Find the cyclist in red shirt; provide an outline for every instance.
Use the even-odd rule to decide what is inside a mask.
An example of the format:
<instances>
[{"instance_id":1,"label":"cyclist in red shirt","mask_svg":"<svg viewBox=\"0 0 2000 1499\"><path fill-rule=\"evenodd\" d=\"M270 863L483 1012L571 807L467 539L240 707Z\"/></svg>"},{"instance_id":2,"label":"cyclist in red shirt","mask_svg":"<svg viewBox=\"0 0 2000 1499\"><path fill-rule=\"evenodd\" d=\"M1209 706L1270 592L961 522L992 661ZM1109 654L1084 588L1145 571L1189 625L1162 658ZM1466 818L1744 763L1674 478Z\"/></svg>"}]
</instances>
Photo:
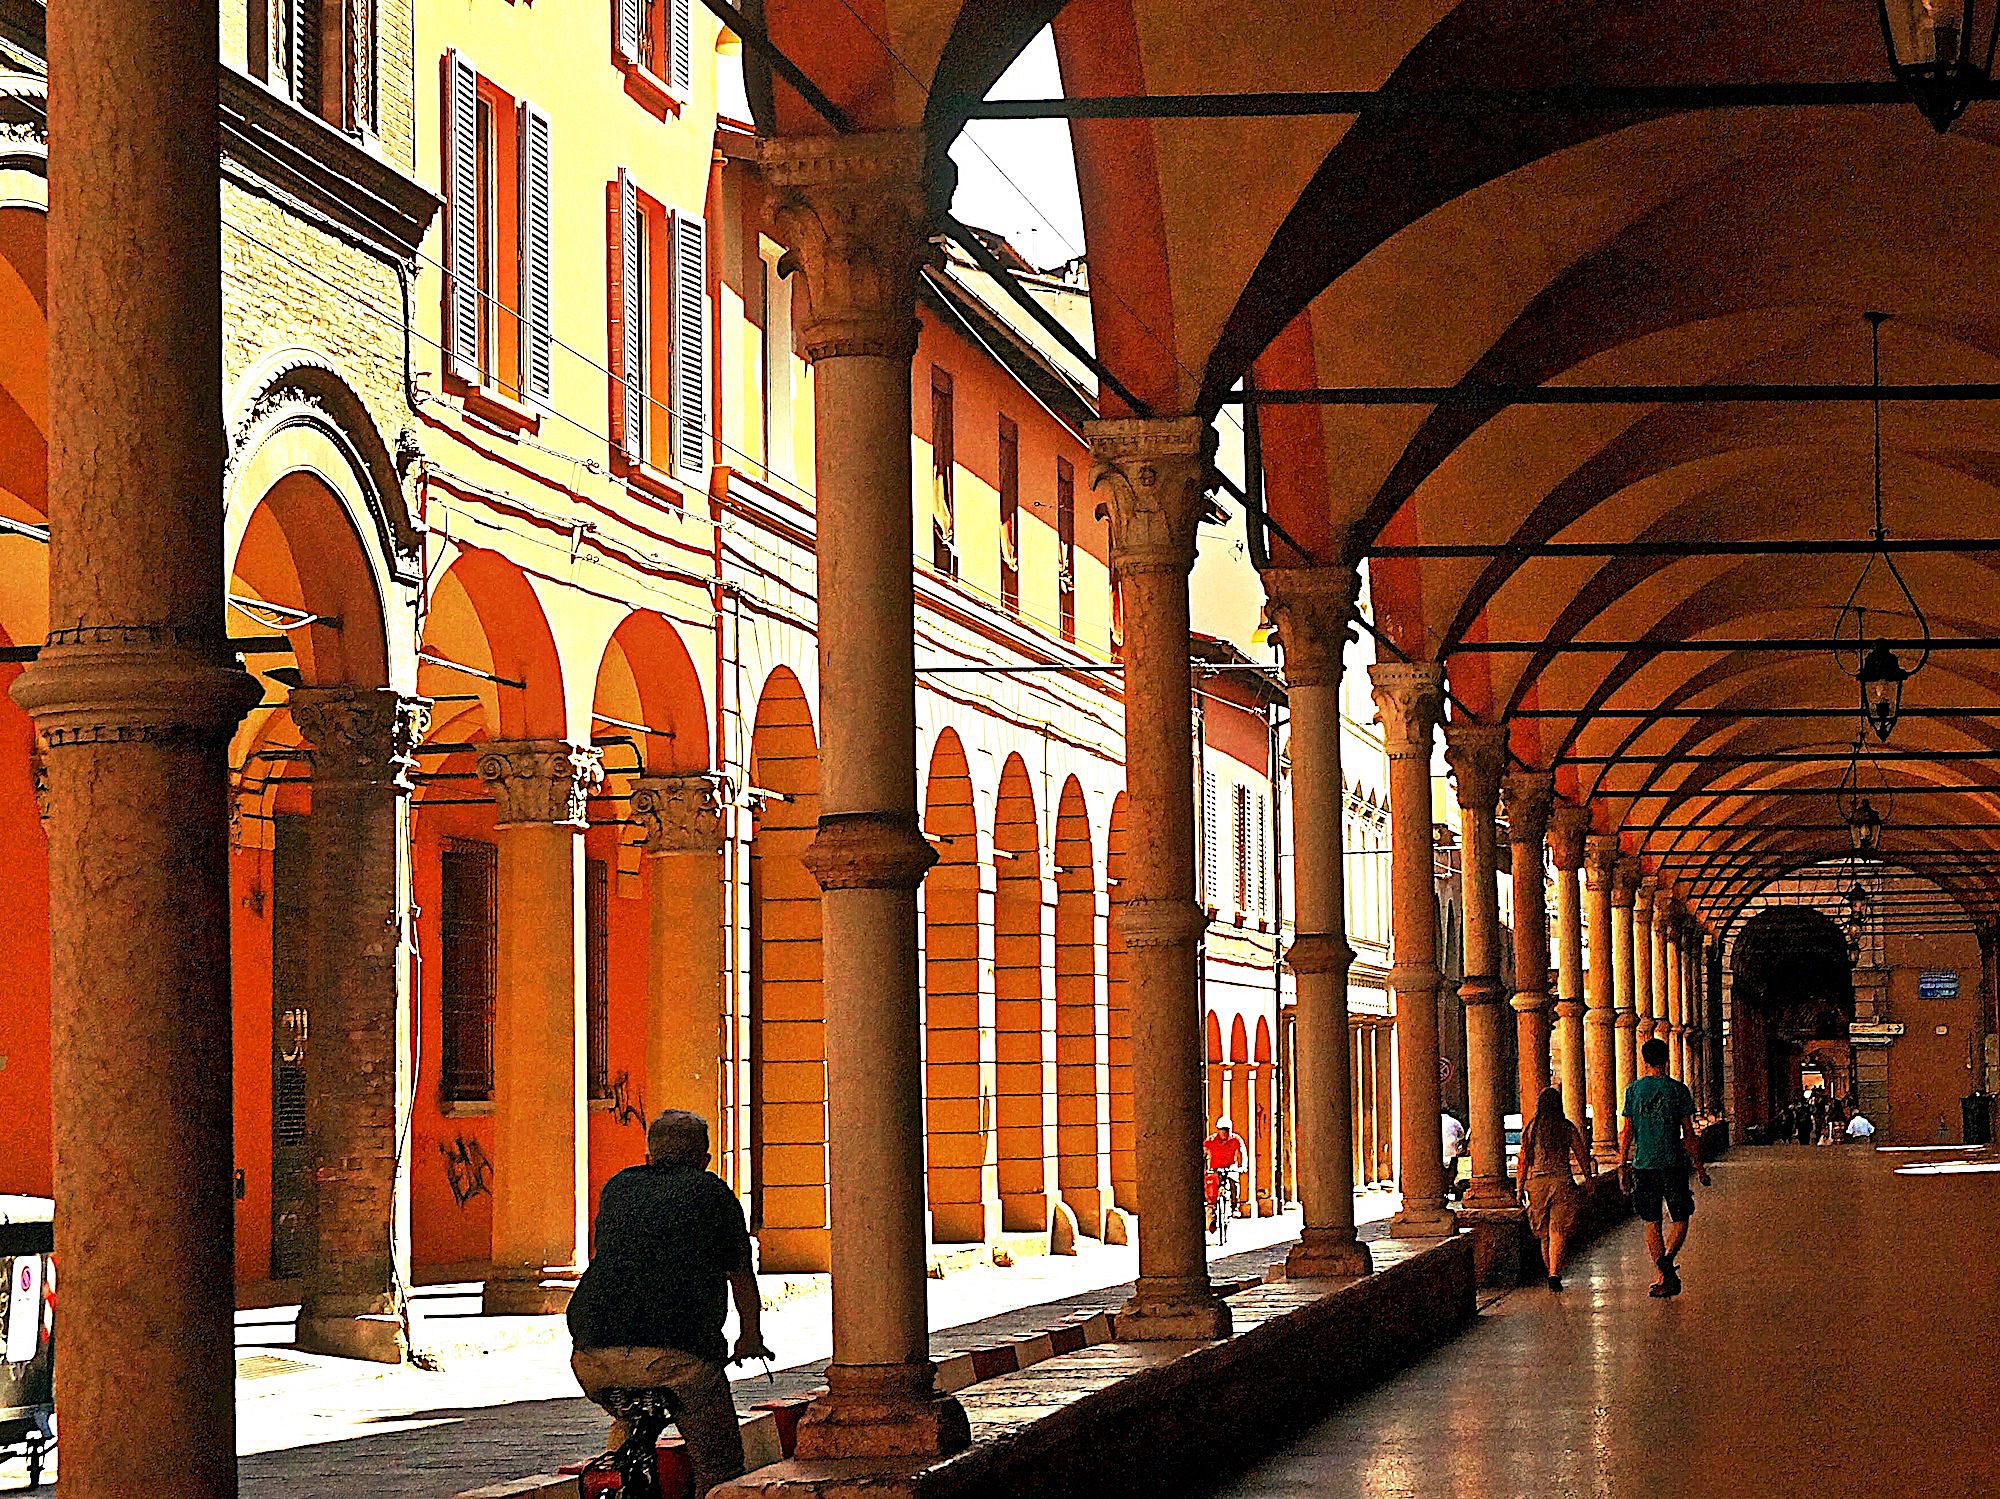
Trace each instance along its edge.
<instances>
[{"instance_id":1,"label":"cyclist in red shirt","mask_svg":"<svg viewBox=\"0 0 2000 1499\"><path fill-rule=\"evenodd\" d=\"M1241 1171L1246 1159L1245 1141L1234 1133L1232 1121L1227 1115L1218 1119L1215 1130L1203 1143L1205 1162L1205 1200L1211 1207L1217 1202L1220 1192L1222 1174L1227 1173L1233 1178Z\"/></svg>"}]
</instances>

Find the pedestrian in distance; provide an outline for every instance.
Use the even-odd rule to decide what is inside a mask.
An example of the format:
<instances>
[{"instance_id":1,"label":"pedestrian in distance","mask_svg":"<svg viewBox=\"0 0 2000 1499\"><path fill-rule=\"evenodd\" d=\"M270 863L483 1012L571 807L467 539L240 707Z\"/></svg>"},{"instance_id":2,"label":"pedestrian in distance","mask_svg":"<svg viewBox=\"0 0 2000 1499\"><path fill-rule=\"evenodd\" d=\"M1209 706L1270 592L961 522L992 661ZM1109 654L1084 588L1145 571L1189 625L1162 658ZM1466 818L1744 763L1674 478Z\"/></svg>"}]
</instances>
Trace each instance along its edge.
<instances>
[{"instance_id":1,"label":"pedestrian in distance","mask_svg":"<svg viewBox=\"0 0 2000 1499\"><path fill-rule=\"evenodd\" d=\"M1458 1164L1465 1152L1468 1138L1466 1126L1447 1110L1441 1114L1441 1134L1446 1198L1454 1198L1459 1191Z\"/></svg>"},{"instance_id":2,"label":"pedestrian in distance","mask_svg":"<svg viewBox=\"0 0 2000 1499\"><path fill-rule=\"evenodd\" d=\"M1656 1299L1678 1295L1682 1288L1677 1263L1695 1207L1689 1175L1710 1186L1693 1122L1694 1102L1686 1085L1665 1075L1670 1048L1658 1037L1647 1040L1641 1050L1642 1073L1627 1089L1623 1104L1619 1164L1621 1187L1631 1196L1635 1215L1645 1222L1647 1247L1660 1276L1648 1293Z\"/></svg>"},{"instance_id":3,"label":"pedestrian in distance","mask_svg":"<svg viewBox=\"0 0 2000 1499\"><path fill-rule=\"evenodd\" d=\"M1572 1172L1572 1161L1585 1177L1594 1175L1595 1167L1582 1134L1564 1114L1561 1091L1551 1086L1540 1094L1534 1116L1523 1133L1517 1165L1517 1189L1526 1207L1530 1229L1541 1245L1549 1290L1559 1293L1563 1288L1561 1277L1569 1241L1575 1231L1583 1207L1582 1195Z\"/></svg>"},{"instance_id":4,"label":"pedestrian in distance","mask_svg":"<svg viewBox=\"0 0 2000 1499\"><path fill-rule=\"evenodd\" d=\"M1845 1126L1845 1135L1848 1140L1866 1142L1872 1139L1876 1131L1872 1123L1857 1108Z\"/></svg>"},{"instance_id":5,"label":"pedestrian in distance","mask_svg":"<svg viewBox=\"0 0 2000 1499\"><path fill-rule=\"evenodd\" d=\"M701 1116L685 1110L667 1110L647 1130L648 1163L619 1171L603 1187L596 1224L595 1254L573 1293L566 1315L574 1346L572 1369L585 1395L615 1416L614 1391L659 1390L686 1445L697 1498L744 1471L744 1452L725 1363L772 1357L761 1336L761 1305L745 1217L732 1189L706 1169L710 1156L708 1126ZM726 1294L734 1298L740 1325L733 1356L725 1340ZM609 1445L614 1450L625 1442L622 1422L614 1422Z\"/></svg>"}]
</instances>

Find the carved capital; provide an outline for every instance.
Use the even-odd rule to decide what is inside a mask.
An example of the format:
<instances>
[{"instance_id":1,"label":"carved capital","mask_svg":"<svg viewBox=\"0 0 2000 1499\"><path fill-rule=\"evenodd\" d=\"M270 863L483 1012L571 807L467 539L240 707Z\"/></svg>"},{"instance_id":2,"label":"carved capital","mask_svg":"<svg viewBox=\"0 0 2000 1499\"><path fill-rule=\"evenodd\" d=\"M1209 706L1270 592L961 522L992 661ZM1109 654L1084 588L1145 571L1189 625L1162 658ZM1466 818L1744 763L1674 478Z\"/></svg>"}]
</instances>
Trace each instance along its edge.
<instances>
[{"instance_id":1,"label":"carved capital","mask_svg":"<svg viewBox=\"0 0 2000 1499\"><path fill-rule=\"evenodd\" d=\"M1354 636L1360 581L1357 568L1343 566L1272 568L1262 574L1270 614L1284 652L1284 678L1294 687L1336 687L1341 679L1345 646Z\"/></svg>"},{"instance_id":2,"label":"carved capital","mask_svg":"<svg viewBox=\"0 0 2000 1499\"><path fill-rule=\"evenodd\" d=\"M1213 482L1214 431L1197 417L1093 420L1084 425L1092 456L1091 487L1108 495L1099 512L1109 517L1111 562L1124 577L1160 572L1187 576L1195 561L1198 526L1207 509L1207 493Z\"/></svg>"},{"instance_id":3,"label":"carved capital","mask_svg":"<svg viewBox=\"0 0 2000 1499\"><path fill-rule=\"evenodd\" d=\"M1614 875L1620 859L1619 841L1616 835L1593 835L1588 836L1584 869L1587 888L1594 892L1611 890L1614 885Z\"/></svg>"},{"instance_id":4,"label":"carved capital","mask_svg":"<svg viewBox=\"0 0 2000 1499\"><path fill-rule=\"evenodd\" d=\"M719 853L721 846L721 779L707 772L668 776L643 776L638 780L630 804L630 814L646 831L645 852L650 856L680 853Z\"/></svg>"},{"instance_id":5,"label":"carved capital","mask_svg":"<svg viewBox=\"0 0 2000 1499\"><path fill-rule=\"evenodd\" d=\"M1560 870L1572 872L1583 869L1586 840L1589 834L1589 813L1588 808L1564 805L1553 808L1549 818L1548 837L1554 864Z\"/></svg>"},{"instance_id":6,"label":"carved capital","mask_svg":"<svg viewBox=\"0 0 2000 1499\"><path fill-rule=\"evenodd\" d=\"M1635 888L1634 899L1635 922L1646 925L1652 924L1655 897L1657 893L1657 879L1650 875L1642 875Z\"/></svg>"},{"instance_id":7,"label":"carved capital","mask_svg":"<svg viewBox=\"0 0 2000 1499\"><path fill-rule=\"evenodd\" d=\"M1504 814L1508 824L1509 840L1514 845L1538 850L1547 835L1553 806L1554 778L1551 772L1520 771L1506 775L1503 784ZM1538 854L1535 861L1539 868Z\"/></svg>"},{"instance_id":8,"label":"carved capital","mask_svg":"<svg viewBox=\"0 0 2000 1499\"><path fill-rule=\"evenodd\" d=\"M314 783L366 784L409 791L416 766L415 751L430 723L430 700L406 696L391 689L347 686L302 686L292 690L287 704L295 725L312 749Z\"/></svg>"},{"instance_id":9,"label":"carved capital","mask_svg":"<svg viewBox=\"0 0 2000 1499\"><path fill-rule=\"evenodd\" d=\"M1430 762L1434 732L1443 706L1443 665L1433 662L1388 662L1371 665L1369 673L1388 756L1392 761L1414 759Z\"/></svg>"},{"instance_id":10,"label":"carved capital","mask_svg":"<svg viewBox=\"0 0 2000 1499\"><path fill-rule=\"evenodd\" d=\"M51 797L47 758L39 736L30 741L30 768L33 794L39 819L45 826L50 815ZM232 797L231 803L233 816L236 801Z\"/></svg>"},{"instance_id":11,"label":"carved capital","mask_svg":"<svg viewBox=\"0 0 2000 1499\"><path fill-rule=\"evenodd\" d=\"M911 357L918 341L915 309L919 269L930 252L925 137L920 130L774 139L761 143L761 161L776 226L788 249L778 269L803 273L805 297L795 324L807 360L854 356Z\"/></svg>"},{"instance_id":12,"label":"carved capital","mask_svg":"<svg viewBox=\"0 0 2000 1499\"><path fill-rule=\"evenodd\" d=\"M1625 856L1619 858L1614 868L1612 887L1612 903L1614 907L1632 907L1643 872L1641 866L1635 858Z\"/></svg>"},{"instance_id":13,"label":"carved capital","mask_svg":"<svg viewBox=\"0 0 2000 1499\"><path fill-rule=\"evenodd\" d=\"M1459 806L1475 814L1491 818L1497 810L1501 777L1506 758L1507 732L1505 725L1491 725L1465 720L1455 720L1445 725L1446 759L1457 781Z\"/></svg>"},{"instance_id":14,"label":"carved capital","mask_svg":"<svg viewBox=\"0 0 2000 1499\"><path fill-rule=\"evenodd\" d=\"M1354 950L1344 937L1338 934L1304 934L1297 937L1285 955L1286 964L1297 974L1331 973L1344 976L1348 973L1355 958Z\"/></svg>"},{"instance_id":15,"label":"carved capital","mask_svg":"<svg viewBox=\"0 0 2000 1499\"><path fill-rule=\"evenodd\" d=\"M476 764L477 774L496 796L498 825L547 824L580 827L587 825L587 798L604 780L599 750L558 738L494 742L483 747Z\"/></svg>"},{"instance_id":16,"label":"carved capital","mask_svg":"<svg viewBox=\"0 0 2000 1499\"><path fill-rule=\"evenodd\" d=\"M938 857L935 850L912 822L890 813L853 813L822 816L815 838L801 859L823 891L842 889L881 889L914 891Z\"/></svg>"},{"instance_id":17,"label":"carved capital","mask_svg":"<svg viewBox=\"0 0 2000 1499\"><path fill-rule=\"evenodd\" d=\"M1124 902L1116 911L1117 928L1128 949L1186 946L1191 949L1208 925L1206 914L1191 900L1165 899L1135 899Z\"/></svg>"},{"instance_id":18,"label":"carved capital","mask_svg":"<svg viewBox=\"0 0 2000 1499\"><path fill-rule=\"evenodd\" d=\"M118 744L226 741L261 694L260 684L238 666L218 664L219 641L168 625L81 625L51 631L36 660L14 681L9 693L34 722L47 749Z\"/></svg>"}]
</instances>

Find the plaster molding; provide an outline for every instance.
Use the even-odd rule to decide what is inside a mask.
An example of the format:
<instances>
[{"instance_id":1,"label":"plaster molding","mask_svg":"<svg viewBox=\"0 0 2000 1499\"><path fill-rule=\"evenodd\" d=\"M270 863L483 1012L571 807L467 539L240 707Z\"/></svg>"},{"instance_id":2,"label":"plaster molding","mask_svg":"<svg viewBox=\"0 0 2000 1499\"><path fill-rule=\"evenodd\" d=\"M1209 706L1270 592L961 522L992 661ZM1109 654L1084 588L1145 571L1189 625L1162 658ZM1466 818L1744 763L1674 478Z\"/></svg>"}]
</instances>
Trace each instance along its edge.
<instances>
[{"instance_id":1,"label":"plaster molding","mask_svg":"<svg viewBox=\"0 0 2000 1499\"><path fill-rule=\"evenodd\" d=\"M293 690L287 703L292 719L312 749L314 783L375 785L405 793L412 789L416 765L415 750L429 726L431 703L428 699L406 696L388 688L341 686L303 686Z\"/></svg>"},{"instance_id":2,"label":"plaster molding","mask_svg":"<svg viewBox=\"0 0 2000 1499\"><path fill-rule=\"evenodd\" d=\"M497 806L496 826L530 825L587 826L587 798L604 780L601 751L560 738L489 742L479 754L475 767L480 778L493 792Z\"/></svg>"},{"instance_id":3,"label":"plaster molding","mask_svg":"<svg viewBox=\"0 0 2000 1499\"><path fill-rule=\"evenodd\" d=\"M1386 662L1369 667L1372 692L1382 726L1385 751L1391 761L1418 759L1429 765L1434 734L1443 705L1443 666L1435 662Z\"/></svg>"},{"instance_id":4,"label":"plaster molding","mask_svg":"<svg viewBox=\"0 0 2000 1499\"><path fill-rule=\"evenodd\" d=\"M641 776L635 786L630 804L630 815L646 830L644 850L648 857L682 853L717 854L722 846L721 812L722 781L708 771L670 776Z\"/></svg>"},{"instance_id":5,"label":"plaster molding","mask_svg":"<svg viewBox=\"0 0 2000 1499\"><path fill-rule=\"evenodd\" d=\"M803 272L805 297L796 329L807 360L863 356L910 359L917 345L916 303L919 269L931 253L926 139L920 130L902 130L838 136L792 137L762 141L760 158L779 235L789 247L779 264L780 273Z\"/></svg>"},{"instance_id":6,"label":"plaster molding","mask_svg":"<svg viewBox=\"0 0 2000 1499\"><path fill-rule=\"evenodd\" d=\"M1270 568L1261 574L1271 614L1283 651L1283 676L1291 687L1337 687L1342 677L1345 645L1354 638L1360 583L1358 569L1345 566Z\"/></svg>"},{"instance_id":7,"label":"plaster molding","mask_svg":"<svg viewBox=\"0 0 2000 1499\"><path fill-rule=\"evenodd\" d=\"M1195 562L1199 524L1208 510L1207 493L1213 482L1214 431L1198 417L1096 420L1086 423L1085 434L1093 459L1089 485L1109 496L1098 512L1109 519L1111 561L1123 578L1158 572L1188 576Z\"/></svg>"}]
</instances>

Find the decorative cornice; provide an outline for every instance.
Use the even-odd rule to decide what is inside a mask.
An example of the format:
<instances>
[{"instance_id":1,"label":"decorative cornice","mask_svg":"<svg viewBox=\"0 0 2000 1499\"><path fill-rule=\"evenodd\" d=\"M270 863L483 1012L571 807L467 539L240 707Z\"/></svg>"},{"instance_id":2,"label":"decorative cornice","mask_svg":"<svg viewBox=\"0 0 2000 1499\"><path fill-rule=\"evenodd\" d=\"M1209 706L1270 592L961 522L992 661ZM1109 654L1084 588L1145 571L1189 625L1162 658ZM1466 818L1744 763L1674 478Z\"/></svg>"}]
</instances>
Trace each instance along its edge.
<instances>
[{"instance_id":1,"label":"decorative cornice","mask_svg":"<svg viewBox=\"0 0 2000 1499\"><path fill-rule=\"evenodd\" d=\"M1507 748L1507 730L1505 724L1488 724L1456 719L1444 725L1445 759L1457 781L1460 807L1477 815L1490 818L1496 813Z\"/></svg>"},{"instance_id":2,"label":"decorative cornice","mask_svg":"<svg viewBox=\"0 0 2000 1499\"><path fill-rule=\"evenodd\" d=\"M779 235L789 247L778 269L803 272L805 299L795 326L807 360L861 355L909 359L917 345L916 299L919 270L931 253L926 170L926 142L922 131L910 130L836 136L789 137L762 141L760 159Z\"/></svg>"},{"instance_id":3,"label":"decorative cornice","mask_svg":"<svg viewBox=\"0 0 2000 1499\"><path fill-rule=\"evenodd\" d=\"M1354 638L1360 583L1358 570L1350 566L1322 566L1267 569L1262 575L1270 613L1283 649L1284 678L1291 687L1334 687L1341 681L1345 645Z\"/></svg>"},{"instance_id":4,"label":"decorative cornice","mask_svg":"<svg viewBox=\"0 0 2000 1499\"><path fill-rule=\"evenodd\" d=\"M1553 807L1554 773L1545 771L1517 771L1507 775L1503 782L1503 806L1511 843L1517 846L1538 850L1547 836ZM1534 863L1539 866L1538 852Z\"/></svg>"},{"instance_id":5,"label":"decorative cornice","mask_svg":"<svg viewBox=\"0 0 2000 1499\"><path fill-rule=\"evenodd\" d=\"M1098 512L1109 519L1111 561L1123 577L1169 572L1185 577L1194 565L1199 524L1208 507L1207 493L1215 478L1212 460L1216 439L1212 428L1198 417L1096 420L1086 424L1085 435L1092 454L1091 489L1106 489L1109 497Z\"/></svg>"},{"instance_id":6,"label":"decorative cornice","mask_svg":"<svg viewBox=\"0 0 2000 1499\"><path fill-rule=\"evenodd\" d=\"M1586 840L1589 835L1590 816L1588 808L1561 804L1553 808L1549 817L1548 838L1553 861L1558 870L1574 873L1584 866Z\"/></svg>"},{"instance_id":7,"label":"decorative cornice","mask_svg":"<svg viewBox=\"0 0 2000 1499\"><path fill-rule=\"evenodd\" d=\"M404 792L411 790L416 763L414 751L429 726L431 703L427 699L405 696L391 689L344 686L303 686L292 690L287 704L294 724L312 747L313 783L372 785Z\"/></svg>"},{"instance_id":8,"label":"decorative cornice","mask_svg":"<svg viewBox=\"0 0 2000 1499\"><path fill-rule=\"evenodd\" d=\"M823 891L847 889L915 890L937 858L937 853L912 822L891 813L830 814L820 818L815 839L802 856L802 861Z\"/></svg>"},{"instance_id":9,"label":"decorative cornice","mask_svg":"<svg viewBox=\"0 0 2000 1499\"><path fill-rule=\"evenodd\" d=\"M558 738L493 742L483 747L476 763L477 774L496 796L498 826L529 825L587 826L587 799L604 779L601 751Z\"/></svg>"},{"instance_id":10,"label":"decorative cornice","mask_svg":"<svg viewBox=\"0 0 2000 1499\"><path fill-rule=\"evenodd\" d=\"M705 772L666 776L643 776L637 781L630 804L630 816L646 830L645 853L650 856L684 853L719 854L722 842L721 811L723 784L719 776Z\"/></svg>"},{"instance_id":11,"label":"decorative cornice","mask_svg":"<svg viewBox=\"0 0 2000 1499\"><path fill-rule=\"evenodd\" d=\"M80 625L52 630L35 661L14 681L9 694L33 720L48 750L82 745L225 741L262 694L257 680L237 666L218 664L221 639L165 625Z\"/></svg>"},{"instance_id":12,"label":"decorative cornice","mask_svg":"<svg viewBox=\"0 0 2000 1499\"><path fill-rule=\"evenodd\" d=\"M1434 662L1388 662L1371 665L1368 672L1383 731L1384 747L1391 761L1420 759L1429 765L1434 733L1443 704L1443 666Z\"/></svg>"}]
</instances>

